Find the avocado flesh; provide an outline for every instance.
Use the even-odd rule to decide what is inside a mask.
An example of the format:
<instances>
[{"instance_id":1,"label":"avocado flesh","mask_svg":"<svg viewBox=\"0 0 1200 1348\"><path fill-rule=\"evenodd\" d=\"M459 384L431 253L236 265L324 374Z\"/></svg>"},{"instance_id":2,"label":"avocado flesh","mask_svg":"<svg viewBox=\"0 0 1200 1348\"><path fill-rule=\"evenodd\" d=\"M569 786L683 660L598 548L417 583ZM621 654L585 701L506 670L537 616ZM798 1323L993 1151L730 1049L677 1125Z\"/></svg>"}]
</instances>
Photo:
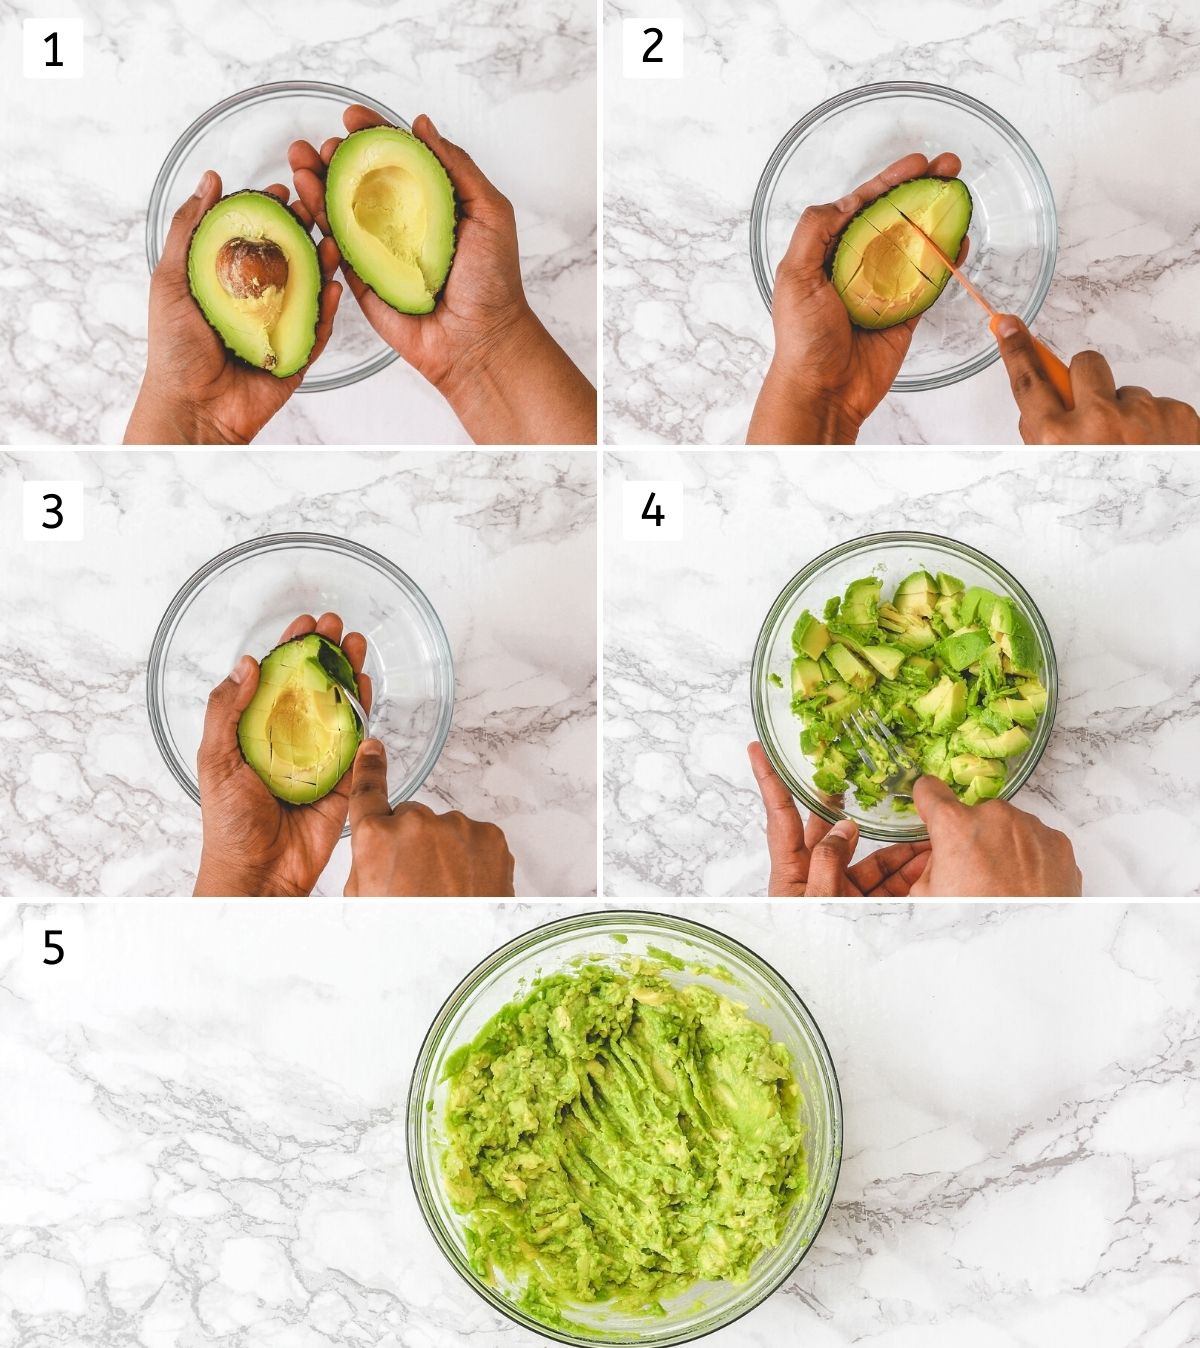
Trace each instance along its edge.
<instances>
[{"instance_id":1,"label":"avocado flesh","mask_svg":"<svg viewBox=\"0 0 1200 1348\"><path fill-rule=\"evenodd\" d=\"M800 748L813 765L815 786L833 796L852 791L864 810L883 803L887 766L880 757L873 770L862 761L857 741L844 722L855 711L877 714L923 771L939 777L968 805L1001 795L1009 776L1009 761L1027 751L1048 699L1040 680L1041 656L1034 632L1013 599L982 589L965 590L957 578L920 571L903 579L887 599L876 577L854 581L825 605L822 625L806 609L792 635L798 654L792 669L791 710L801 723ZM1029 669L1018 669L1004 651L1003 640L1020 649ZM804 649L819 626L823 643L817 659ZM892 797L891 808L900 814L913 811L910 797Z\"/></svg>"},{"instance_id":2,"label":"avocado flesh","mask_svg":"<svg viewBox=\"0 0 1200 1348\"><path fill-rule=\"evenodd\" d=\"M222 198L205 214L193 234L188 253L188 285L203 314L228 349L249 364L283 379L305 367L315 342L321 284L320 269L314 242L294 214L277 199L259 191L243 191ZM283 283L258 284L264 279ZM270 270L262 271L264 258Z\"/></svg>"},{"instance_id":3,"label":"avocado flesh","mask_svg":"<svg viewBox=\"0 0 1200 1348\"><path fill-rule=\"evenodd\" d=\"M949 258L957 258L970 223L973 202L961 180L926 177L903 183L869 204L847 225L838 242L831 265L831 279L855 325L875 330L897 325L924 312L939 298L951 274L921 231L930 237Z\"/></svg>"},{"instance_id":4,"label":"avocado flesh","mask_svg":"<svg viewBox=\"0 0 1200 1348\"><path fill-rule=\"evenodd\" d=\"M352 668L338 644L314 632L282 644L270 652L261 663L258 688L238 723L238 741L243 757L275 797L292 804L314 803L333 790L350 766L363 736L362 726L342 690L360 696Z\"/></svg>"},{"instance_id":5,"label":"avocado flesh","mask_svg":"<svg viewBox=\"0 0 1200 1348\"><path fill-rule=\"evenodd\" d=\"M409 132L393 127L372 127L350 134L338 146L330 162L325 185L327 215L332 233L347 263L384 301L402 313L421 314L432 311L449 272L455 249L456 209L452 183L436 156Z\"/></svg>"}]
</instances>

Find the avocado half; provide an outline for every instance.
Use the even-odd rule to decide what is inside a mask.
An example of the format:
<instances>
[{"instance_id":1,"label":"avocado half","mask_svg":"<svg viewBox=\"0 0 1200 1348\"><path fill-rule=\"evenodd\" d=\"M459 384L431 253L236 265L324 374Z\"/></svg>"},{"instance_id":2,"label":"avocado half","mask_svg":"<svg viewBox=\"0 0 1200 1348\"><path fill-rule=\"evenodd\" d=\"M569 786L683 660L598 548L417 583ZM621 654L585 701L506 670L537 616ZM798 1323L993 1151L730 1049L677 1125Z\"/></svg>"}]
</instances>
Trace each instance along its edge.
<instances>
[{"instance_id":1,"label":"avocado half","mask_svg":"<svg viewBox=\"0 0 1200 1348\"><path fill-rule=\"evenodd\" d=\"M238 721L238 743L244 759L276 797L291 804L313 803L333 790L352 763L363 736L363 728L342 690L348 690L359 699L358 685L351 666L340 646L315 632L278 645L261 662L258 688Z\"/></svg>"},{"instance_id":2,"label":"avocado half","mask_svg":"<svg viewBox=\"0 0 1200 1348\"><path fill-rule=\"evenodd\" d=\"M839 239L831 262L830 277L854 324L867 329L883 329L900 324L924 312L938 299L952 274L914 225L931 238L949 258L956 259L969 228L974 203L965 184L957 178L923 177L900 184L865 207L849 222Z\"/></svg>"},{"instance_id":3,"label":"avocado half","mask_svg":"<svg viewBox=\"0 0 1200 1348\"><path fill-rule=\"evenodd\" d=\"M363 281L391 306L402 313L423 314L432 311L449 273L456 246L456 206L452 184L440 161L421 141L407 131L391 127L372 127L349 134L335 150L327 171L325 187L326 208L330 229L344 258Z\"/></svg>"},{"instance_id":4,"label":"avocado half","mask_svg":"<svg viewBox=\"0 0 1200 1348\"><path fill-rule=\"evenodd\" d=\"M226 347L249 364L285 379L305 367L316 339L321 280L317 250L307 230L288 207L267 193L246 190L223 197L206 212L193 233L188 254L188 277L191 294Z\"/></svg>"}]
</instances>

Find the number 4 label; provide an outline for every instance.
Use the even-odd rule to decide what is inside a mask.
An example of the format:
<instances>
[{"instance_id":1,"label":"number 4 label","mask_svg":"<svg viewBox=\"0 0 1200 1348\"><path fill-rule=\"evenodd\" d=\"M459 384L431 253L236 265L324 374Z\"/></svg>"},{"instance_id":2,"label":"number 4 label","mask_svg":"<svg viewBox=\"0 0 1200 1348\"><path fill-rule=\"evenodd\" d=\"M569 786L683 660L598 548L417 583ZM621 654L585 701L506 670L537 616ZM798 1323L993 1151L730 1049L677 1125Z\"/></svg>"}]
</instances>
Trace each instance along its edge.
<instances>
[{"instance_id":1,"label":"number 4 label","mask_svg":"<svg viewBox=\"0 0 1200 1348\"><path fill-rule=\"evenodd\" d=\"M41 79L80 78L83 72L83 19L76 17L24 19L23 24L23 73L26 78Z\"/></svg>"},{"instance_id":2,"label":"number 4 label","mask_svg":"<svg viewBox=\"0 0 1200 1348\"><path fill-rule=\"evenodd\" d=\"M623 21L622 36L623 72L626 78L637 79L679 78L682 74L683 36L683 20L679 17L658 18L628 18Z\"/></svg>"},{"instance_id":3,"label":"number 4 label","mask_svg":"<svg viewBox=\"0 0 1200 1348\"><path fill-rule=\"evenodd\" d=\"M680 481L625 481L623 485L623 534L626 541L680 541L683 536L683 487Z\"/></svg>"},{"instance_id":4,"label":"number 4 label","mask_svg":"<svg viewBox=\"0 0 1200 1348\"><path fill-rule=\"evenodd\" d=\"M83 482L45 481L26 481L23 485L23 534L26 541L80 541L83 537Z\"/></svg>"}]
</instances>

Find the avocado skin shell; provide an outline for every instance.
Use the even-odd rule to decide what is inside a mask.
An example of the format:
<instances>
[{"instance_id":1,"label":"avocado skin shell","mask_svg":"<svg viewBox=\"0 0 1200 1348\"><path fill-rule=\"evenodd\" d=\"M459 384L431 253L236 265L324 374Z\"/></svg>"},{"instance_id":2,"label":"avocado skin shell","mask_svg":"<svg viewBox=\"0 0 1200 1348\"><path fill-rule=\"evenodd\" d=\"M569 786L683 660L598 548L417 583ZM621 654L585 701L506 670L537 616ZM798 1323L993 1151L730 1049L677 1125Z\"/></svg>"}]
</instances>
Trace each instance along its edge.
<instances>
[{"instance_id":1,"label":"avocado skin shell","mask_svg":"<svg viewBox=\"0 0 1200 1348\"><path fill-rule=\"evenodd\" d=\"M832 280L836 255L846 233L857 220L889 193L884 193L859 209L838 234L825 266L826 275ZM974 212L974 197L964 183L966 189L968 204L968 214L964 234L964 239L969 232ZM915 315L909 315L909 318L916 317L928 310L944 291L950 279L949 275L927 305ZM961 181L961 179L946 175L923 174L919 176L925 179L946 182ZM869 328L857 322L847 307L847 313L853 326L865 331L886 331L886 328ZM888 326L899 326L898 322Z\"/></svg>"},{"instance_id":2,"label":"avocado skin shell","mask_svg":"<svg viewBox=\"0 0 1200 1348\"><path fill-rule=\"evenodd\" d=\"M210 213L223 203L237 197L248 195L267 198L276 205L288 210L302 230L317 260L317 271L320 276L320 264L316 246L307 227L289 203L281 202L278 198L258 189L243 189L223 195L206 210L194 227L189 238L188 249L185 255L185 264L197 231ZM208 319L191 283L190 274L188 280L189 292L205 320L216 334L231 357L246 368L275 377L270 370L265 370L244 359L227 346L220 332ZM320 318L320 295L318 294L317 316L313 328L313 340L315 344ZM294 373L300 374L309 366L307 361L302 370ZM294 374L284 378L295 378Z\"/></svg>"},{"instance_id":3,"label":"avocado skin shell","mask_svg":"<svg viewBox=\"0 0 1200 1348\"><path fill-rule=\"evenodd\" d=\"M447 268L446 279L434 296L434 308L439 301L449 280L457 253L458 230L461 219L461 204L453 181L443 165L440 165L449 182L454 204L454 231L452 248L449 262ZM379 125L374 127L364 127L350 133L342 139L342 144L338 146L338 150L358 136L370 131L380 129ZM402 127L396 127L386 124L389 129L399 131L424 145L413 132ZM334 235L335 240L341 251L341 244ZM432 150L425 146L432 155ZM442 161L438 160L439 166ZM399 310L395 312L403 312Z\"/></svg>"},{"instance_id":4,"label":"avocado skin shell","mask_svg":"<svg viewBox=\"0 0 1200 1348\"><path fill-rule=\"evenodd\" d=\"M313 632L301 634L284 642L280 642L267 653L259 663L260 667L275 653L287 646L306 639L311 636L317 636L322 643L337 650L346 659L343 648L336 642L320 633ZM240 735L234 734L238 744L239 754L245 764L258 775L257 771L249 761L242 749ZM360 690L357 679L352 673L350 691L361 702ZM360 745L363 737L362 727L355 716L356 732ZM280 803L291 808L306 808L306 806L292 806L291 802L283 801L280 797L274 796ZM342 681L331 674L332 680L340 685ZM336 784L330 791L336 789ZM324 799L323 795L317 799Z\"/></svg>"}]
</instances>

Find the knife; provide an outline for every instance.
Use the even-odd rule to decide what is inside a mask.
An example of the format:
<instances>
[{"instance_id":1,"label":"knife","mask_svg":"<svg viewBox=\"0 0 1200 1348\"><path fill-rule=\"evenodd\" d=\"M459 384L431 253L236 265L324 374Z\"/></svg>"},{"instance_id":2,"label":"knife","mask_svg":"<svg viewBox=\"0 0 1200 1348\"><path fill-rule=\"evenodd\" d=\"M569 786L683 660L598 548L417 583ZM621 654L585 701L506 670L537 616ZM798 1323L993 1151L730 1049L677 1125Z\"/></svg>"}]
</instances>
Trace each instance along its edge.
<instances>
[{"instance_id":1,"label":"knife","mask_svg":"<svg viewBox=\"0 0 1200 1348\"><path fill-rule=\"evenodd\" d=\"M1074 407L1069 369L1065 363L1047 346L1030 333L1030 337L1049 379L1068 411ZM924 240L967 292L990 316L989 329L996 336L996 324L1001 316L988 302L974 285L936 242L908 216L904 215L905 219Z\"/></svg>"}]
</instances>

